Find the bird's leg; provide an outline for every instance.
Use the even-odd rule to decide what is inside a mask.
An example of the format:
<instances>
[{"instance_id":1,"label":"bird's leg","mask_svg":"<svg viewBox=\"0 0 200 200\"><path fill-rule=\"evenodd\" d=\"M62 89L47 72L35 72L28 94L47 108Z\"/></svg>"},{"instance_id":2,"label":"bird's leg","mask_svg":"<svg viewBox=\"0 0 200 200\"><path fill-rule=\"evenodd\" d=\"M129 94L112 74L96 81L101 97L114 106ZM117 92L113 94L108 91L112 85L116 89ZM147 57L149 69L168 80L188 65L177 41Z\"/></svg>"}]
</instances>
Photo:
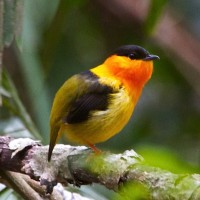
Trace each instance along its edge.
<instances>
[{"instance_id":1,"label":"bird's leg","mask_svg":"<svg viewBox=\"0 0 200 200\"><path fill-rule=\"evenodd\" d=\"M96 147L94 147L96 146L92 144L87 142L88 146L97 154L100 154L101 152L101 150Z\"/></svg>"}]
</instances>

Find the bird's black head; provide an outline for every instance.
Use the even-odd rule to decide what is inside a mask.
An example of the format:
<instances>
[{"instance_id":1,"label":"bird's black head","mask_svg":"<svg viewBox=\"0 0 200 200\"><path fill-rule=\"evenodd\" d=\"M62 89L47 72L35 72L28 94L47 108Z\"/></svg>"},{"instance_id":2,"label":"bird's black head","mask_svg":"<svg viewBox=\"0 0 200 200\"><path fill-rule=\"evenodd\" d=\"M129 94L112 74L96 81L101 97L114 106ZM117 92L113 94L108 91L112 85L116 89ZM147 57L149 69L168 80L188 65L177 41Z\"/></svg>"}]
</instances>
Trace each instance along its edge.
<instances>
[{"instance_id":1,"label":"bird's black head","mask_svg":"<svg viewBox=\"0 0 200 200\"><path fill-rule=\"evenodd\" d=\"M126 45L122 46L115 50L112 54L112 55L125 56L131 59L132 60L152 60L159 59L159 57L155 55L151 55L148 51L141 47L136 45Z\"/></svg>"}]
</instances>

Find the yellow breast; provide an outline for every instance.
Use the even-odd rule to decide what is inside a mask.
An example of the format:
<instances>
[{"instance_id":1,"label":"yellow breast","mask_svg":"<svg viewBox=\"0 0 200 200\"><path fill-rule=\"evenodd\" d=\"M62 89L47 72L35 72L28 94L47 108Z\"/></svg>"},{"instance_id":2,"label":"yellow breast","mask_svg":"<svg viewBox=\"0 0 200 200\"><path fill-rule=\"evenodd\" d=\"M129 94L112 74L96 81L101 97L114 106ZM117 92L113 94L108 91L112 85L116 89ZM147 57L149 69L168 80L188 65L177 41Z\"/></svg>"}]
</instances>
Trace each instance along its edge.
<instances>
[{"instance_id":1,"label":"yellow breast","mask_svg":"<svg viewBox=\"0 0 200 200\"><path fill-rule=\"evenodd\" d=\"M89 143L94 144L102 142L107 140L116 134L120 132L122 128L126 125L130 118L132 114L134 108L134 104L131 98L128 94L124 87L121 87L116 93L110 94L109 99L110 97L110 102L107 110L103 111L94 111L91 113L91 117L85 122L77 124L63 124L61 128L61 132L65 134L70 141L82 144L86 144Z\"/></svg>"}]
</instances>

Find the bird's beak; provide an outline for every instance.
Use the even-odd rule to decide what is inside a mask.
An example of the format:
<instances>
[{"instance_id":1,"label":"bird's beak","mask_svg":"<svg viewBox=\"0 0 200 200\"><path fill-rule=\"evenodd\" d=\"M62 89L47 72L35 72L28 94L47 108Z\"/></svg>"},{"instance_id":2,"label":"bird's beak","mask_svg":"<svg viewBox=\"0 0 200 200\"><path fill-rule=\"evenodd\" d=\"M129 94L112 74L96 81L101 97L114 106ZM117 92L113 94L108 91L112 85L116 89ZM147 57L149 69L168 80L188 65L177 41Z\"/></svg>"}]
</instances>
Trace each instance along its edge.
<instances>
[{"instance_id":1,"label":"bird's beak","mask_svg":"<svg viewBox=\"0 0 200 200\"><path fill-rule=\"evenodd\" d=\"M147 61L160 59L159 56L155 55L149 55L151 54L148 55L142 60Z\"/></svg>"}]
</instances>

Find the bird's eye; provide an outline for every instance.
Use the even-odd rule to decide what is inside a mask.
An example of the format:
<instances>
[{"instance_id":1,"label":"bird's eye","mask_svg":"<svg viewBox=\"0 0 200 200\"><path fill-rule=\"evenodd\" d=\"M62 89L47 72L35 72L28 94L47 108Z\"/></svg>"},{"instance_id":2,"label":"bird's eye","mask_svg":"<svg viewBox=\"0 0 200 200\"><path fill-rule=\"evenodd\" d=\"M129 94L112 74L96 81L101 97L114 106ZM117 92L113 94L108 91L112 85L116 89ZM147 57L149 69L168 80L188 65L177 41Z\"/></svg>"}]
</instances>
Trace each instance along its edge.
<instances>
[{"instance_id":1,"label":"bird's eye","mask_svg":"<svg viewBox=\"0 0 200 200\"><path fill-rule=\"evenodd\" d=\"M135 59L135 54L133 53L129 54L128 56L131 60Z\"/></svg>"}]
</instances>

